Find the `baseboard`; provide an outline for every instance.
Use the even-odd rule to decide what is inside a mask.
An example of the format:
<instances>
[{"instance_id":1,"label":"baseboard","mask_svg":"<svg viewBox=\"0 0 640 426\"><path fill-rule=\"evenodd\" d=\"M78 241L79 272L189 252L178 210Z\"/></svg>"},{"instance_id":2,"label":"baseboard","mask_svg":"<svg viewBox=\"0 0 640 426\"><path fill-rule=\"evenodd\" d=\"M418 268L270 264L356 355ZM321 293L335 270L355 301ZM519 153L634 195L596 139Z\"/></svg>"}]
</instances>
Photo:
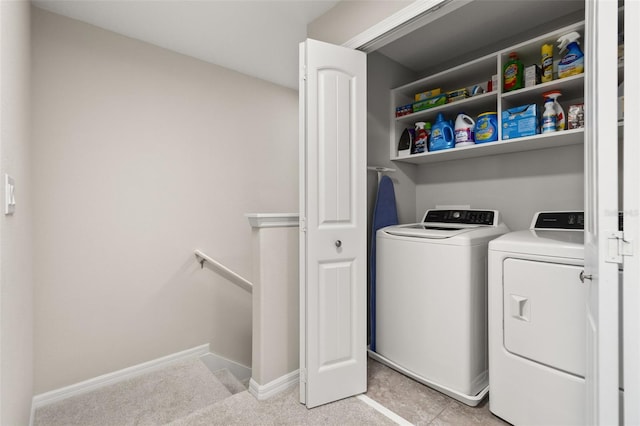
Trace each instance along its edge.
<instances>
[{"instance_id":1,"label":"baseboard","mask_svg":"<svg viewBox=\"0 0 640 426\"><path fill-rule=\"evenodd\" d=\"M178 361L199 357L209 353L209 344L205 344L194 348L179 352L163 357L120 370L93 378L82 382L33 396L32 404L31 423L33 420L33 414L37 408L74 396L84 394L107 385L113 384L122 381L165 367Z\"/></svg>"},{"instance_id":2,"label":"baseboard","mask_svg":"<svg viewBox=\"0 0 640 426\"><path fill-rule=\"evenodd\" d=\"M259 400L265 400L289 388L298 384L299 380L299 369L278 378L264 385L260 385L252 379L250 381L249 392Z\"/></svg>"},{"instance_id":3,"label":"baseboard","mask_svg":"<svg viewBox=\"0 0 640 426\"><path fill-rule=\"evenodd\" d=\"M252 374L252 369L248 367L218 355L210 352L200 356L201 361L213 372L225 368L229 370L239 381L243 382L249 379Z\"/></svg>"}]
</instances>

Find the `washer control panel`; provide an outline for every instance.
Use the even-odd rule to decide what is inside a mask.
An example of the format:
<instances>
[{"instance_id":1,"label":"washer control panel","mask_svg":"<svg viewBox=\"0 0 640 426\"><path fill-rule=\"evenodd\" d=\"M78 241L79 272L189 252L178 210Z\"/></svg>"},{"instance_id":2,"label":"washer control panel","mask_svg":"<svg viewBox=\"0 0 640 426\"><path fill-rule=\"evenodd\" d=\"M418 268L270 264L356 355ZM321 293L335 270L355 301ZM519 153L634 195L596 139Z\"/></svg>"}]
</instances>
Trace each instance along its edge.
<instances>
[{"instance_id":1,"label":"washer control panel","mask_svg":"<svg viewBox=\"0 0 640 426\"><path fill-rule=\"evenodd\" d=\"M461 224L484 225L496 226L498 214L497 211L491 210L428 210L425 215L423 222L426 223L442 223Z\"/></svg>"},{"instance_id":2,"label":"washer control panel","mask_svg":"<svg viewBox=\"0 0 640 426\"><path fill-rule=\"evenodd\" d=\"M562 212L540 212L535 215L532 227L533 229L574 230L584 230L584 212L576 211L564 211Z\"/></svg>"}]
</instances>

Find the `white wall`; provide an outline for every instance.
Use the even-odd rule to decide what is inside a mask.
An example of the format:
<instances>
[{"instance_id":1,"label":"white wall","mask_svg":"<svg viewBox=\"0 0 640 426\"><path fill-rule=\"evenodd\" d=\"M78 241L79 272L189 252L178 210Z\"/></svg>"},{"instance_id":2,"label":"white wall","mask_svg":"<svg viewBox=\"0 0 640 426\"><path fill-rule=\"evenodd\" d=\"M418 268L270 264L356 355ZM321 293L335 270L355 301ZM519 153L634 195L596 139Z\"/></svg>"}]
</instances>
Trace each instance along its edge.
<instances>
[{"instance_id":1,"label":"white wall","mask_svg":"<svg viewBox=\"0 0 640 426\"><path fill-rule=\"evenodd\" d=\"M416 196L416 182L418 169L412 164L394 162L390 161L390 151L389 147L391 130L391 118L390 114L391 102L390 90L402 85L416 78L414 73L383 55L374 52L367 55L367 115L367 163L371 166L382 166L396 169L396 172L386 174L393 180L399 219L401 223L415 222ZM369 213L369 219L371 220L377 192L377 173L369 171L367 177L367 194Z\"/></svg>"},{"instance_id":2,"label":"white wall","mask_svg":"<svg viewBox=\"0 0 640 426\"><path fill-rule=\"evenodd\" d=\"M417 181L417 191L416 218L421 219L426 209L441 205L463 205L470 204L472 208L496 209L500 211L504 221L511 230L528 229L534 213L543 210L584 210L583 171L583 145L566 147L549 149L439 163L432 163L420 166Z\"/></svg>"},{"instance_id":3,"label":"white wall","mask_svg":"<svg viewBox=\"0 0 640 426\"><path fill-rule=\"evenodd\" d=\"M35 217L35 376L35 392L40 393L208 342L213 351L245 365L251 365L251 296L208 269L201 270L192 253L197 247L245 277L252 279L251 229L243 213L297 211L298 201L297 92L34 8L33 12L33 110Z\"/></svg>"},{"instance_id":4,"label":"white wall","mask_svg":"<svg viewBox=\"0 0 640 426\"><path fill-rule=\"evenodd\" d=\"M340 45L344 43L407 6L414 2L413 0L363 0L355 1L343 0L308 25L308 37L314 39Z\"/></svg>"},{"instance_id":5,"label":"white wall","mask_svg":"<svg viewBox=\"0 0 640 426\"><path fill-rule=\"evenodd\" d=\"M0 1L0 103L0 182L0 198L4 204L4 176L6 172L16 180L16 210L14 215L5 217L3 205L0 218L0 425L26 425L29 421L31 399L33 392L33 279L32 270L34 263L32 255L32 202L30 154L29 90L30 60L30 8L28 1Z\"/></svg>"}]
</instances>

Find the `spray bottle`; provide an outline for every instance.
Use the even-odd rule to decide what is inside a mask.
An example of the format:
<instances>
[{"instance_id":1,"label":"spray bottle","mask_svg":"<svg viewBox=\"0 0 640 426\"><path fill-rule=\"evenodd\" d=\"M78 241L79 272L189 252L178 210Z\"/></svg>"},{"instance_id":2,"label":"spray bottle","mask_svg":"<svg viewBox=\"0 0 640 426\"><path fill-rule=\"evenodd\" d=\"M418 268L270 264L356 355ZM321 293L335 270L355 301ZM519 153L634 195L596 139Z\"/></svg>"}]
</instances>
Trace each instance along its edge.
<instances>
[{"instance_id":1,"label":"spray bottle","mask_svg":"<svg viewBox=\"0 0 640 426\"><path fill-rule=\"evenodd\" d=\"M560 37L557 41L559 43L558 48L560 52L561 59L558 65L558 78L563 78L584 73L584 55L577 40L581 37L578 32L571 32ZM564 50L568 51L562 57Z\"/></svg>"},{"instance_id":2,"label":"spray bottle","mask_svg":"<svg viewBox=\"0 0 640 426\"><path fill-rule=\"evenodd\" d=\"M541 132L544 133L557 132L557 118L554 107L552 99L546 98L544 105L545 109L543 113L542 118Z\"/></svg>"},{"instance_id":3,"label":"spray bottle","mask_svg":"<svg viewBox=\"0 0 640 426\"><path fill-rule=\"evenodd\" d=\"M427 150L428 134L426 128L427 123L423 122L416 122L415 125L415 135L414 144L412 148L412 154L423 153Z\"/></svg>"},{"instance_id":4,"label":"spray bottle","mask_svg":"<svg viewBox=\"0 0 640 426\"><path fill-rule=\"evenodd\" d=\"M566 117L563 109L558 101L558 97L562 96L561 95L561 91L555 90L543 94L545 101L545 107L547 101L550 100L553 102L553 108L555 112L556 118L556 130L559 131L565 130L566 126Z\"/></svg>"}]
</instances>

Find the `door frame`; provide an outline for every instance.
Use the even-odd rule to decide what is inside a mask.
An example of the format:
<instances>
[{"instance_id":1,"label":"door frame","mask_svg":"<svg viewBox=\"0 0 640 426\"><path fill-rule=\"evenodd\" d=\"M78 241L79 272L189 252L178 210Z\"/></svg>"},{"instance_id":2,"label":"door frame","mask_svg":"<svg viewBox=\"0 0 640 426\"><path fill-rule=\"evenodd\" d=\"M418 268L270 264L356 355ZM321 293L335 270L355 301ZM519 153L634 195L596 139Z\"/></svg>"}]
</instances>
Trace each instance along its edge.
<instances>
[{"instance_id":1,"label":"door frame","mask_svg":"<svg viewBox=\"0 0 640 426\"><path fill-rule=\"evenodd\" d=\"M640 170L637 166L640 162L640 149L636 140L636 132L634 126L625 126L623 131L624 145L624 165L623 182L624 238L635 243L634 256L625 256L623 278L623 335L624 397L625 401L640 401L640 331L640 310L638 304L640 300L640 257L638 253L638 242L640 238L640 186L627 184L640 182ZM632 74L640 64L640 27L631 19L640 15L640 2L628 0L625 4L624 28L625 34L625 93L640 93L640 83ZM624 98L624 113L625 121L640 123L640 100L634 96ZM624 424L640 424L640 404L624 403Z\"/></svg>"},{"instance_id":2,"label":"door frame","mask_svg":"<svg viewBox=\"0 0 640 426\"><path fill-rule=\"evenodd\" d=\"M587 335L586 343L585 407L587 424L618 424L621 417L619 387L620 357L619 330L621 326L619 312L619 281L618 264L613 260L610 245L618 230L618 190L620 183L618 177L617 99L618 75L616 55L618 10L616 1L586 1L585 18L585 90L585 108L584 183L585 221L584 232L585 278L584 282L587 288L585 328Z\"/></svg>"}]
</instances>

